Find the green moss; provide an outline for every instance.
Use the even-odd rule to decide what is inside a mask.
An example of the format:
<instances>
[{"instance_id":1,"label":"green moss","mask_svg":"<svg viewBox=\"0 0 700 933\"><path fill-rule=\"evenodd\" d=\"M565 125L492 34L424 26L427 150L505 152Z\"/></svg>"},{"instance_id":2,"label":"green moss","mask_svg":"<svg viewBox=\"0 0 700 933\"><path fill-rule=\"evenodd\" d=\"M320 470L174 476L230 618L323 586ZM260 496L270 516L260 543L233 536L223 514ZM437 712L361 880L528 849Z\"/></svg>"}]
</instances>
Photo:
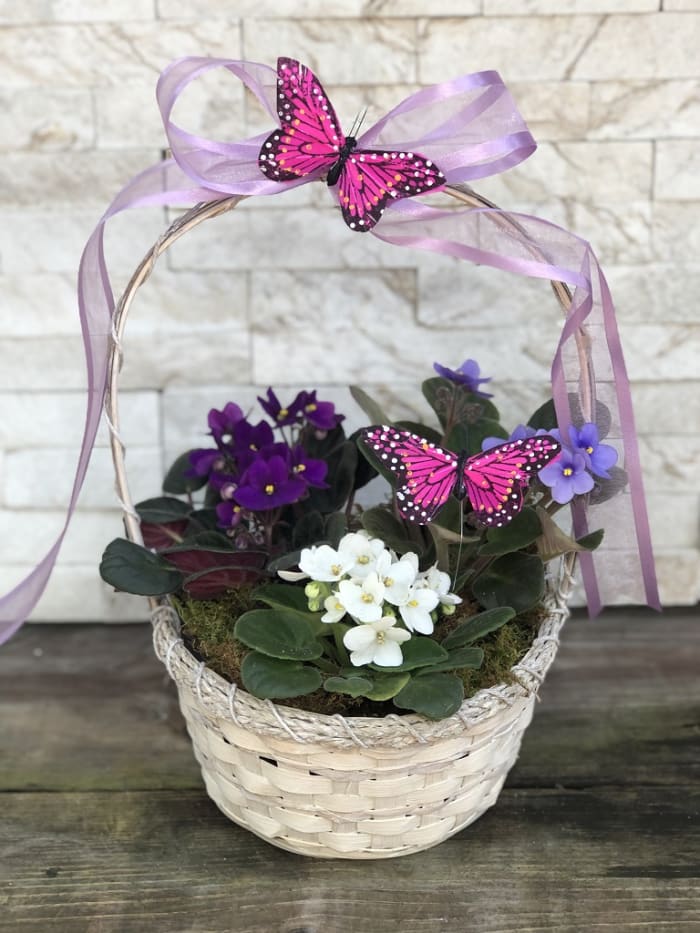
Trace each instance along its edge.
<instances>
[{"instance_id":1,"label":"green moss","mask_svg":"<svg viewBox=\"0 0 700 933\"><path fill-rule=\"evenodd\" d=\"M228 681L240 683L240 667L247 649L233 638L233 630L237 617L256 606L252 587L241 587L216 600L173 599L173 604L181 616L183 636L190 650ZM527 652L544 616L544 610L540 607L520 615L475 644L484 650L484 662L479 670L459 671L465 687L465 696L470 697L483 688L514 681L510 670ZM330 715L340 713L349 715L380 716L396 710L391 703L373 703L367 700L321 691L296 699L285 699L284 705ZM435 637L440 641L456 626L482 609L476 602L465 601L452 616L443 617L436 626Z\"/></svg>"}]
</instances>

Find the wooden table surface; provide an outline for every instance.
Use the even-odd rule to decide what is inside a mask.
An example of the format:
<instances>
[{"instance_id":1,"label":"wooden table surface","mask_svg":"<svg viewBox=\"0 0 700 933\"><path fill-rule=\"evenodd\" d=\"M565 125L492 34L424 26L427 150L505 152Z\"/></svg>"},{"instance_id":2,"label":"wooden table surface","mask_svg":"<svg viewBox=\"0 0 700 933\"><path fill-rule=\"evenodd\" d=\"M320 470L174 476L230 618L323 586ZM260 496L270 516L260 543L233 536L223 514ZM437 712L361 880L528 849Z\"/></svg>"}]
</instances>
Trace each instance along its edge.
<instances>
[{"instance_id":1,"label":"wooden table surface","mask_svg":"<svg viewBox=\"0 0 700 933\"><path fill-rule=\"evenodd\" d=\"M28 625L0 651L0 926L2 933L423 933L617 933L621 931L700 933L700 618L695 610L653 613L615 610L593 623L579 616L566 625L563 643L517 763L495 808L459 835L424 853L382 862L312 860L280 851L229 822L205 796L172 688L150 649L150 629L144 625Z\"/></svg>"}]
</instances>

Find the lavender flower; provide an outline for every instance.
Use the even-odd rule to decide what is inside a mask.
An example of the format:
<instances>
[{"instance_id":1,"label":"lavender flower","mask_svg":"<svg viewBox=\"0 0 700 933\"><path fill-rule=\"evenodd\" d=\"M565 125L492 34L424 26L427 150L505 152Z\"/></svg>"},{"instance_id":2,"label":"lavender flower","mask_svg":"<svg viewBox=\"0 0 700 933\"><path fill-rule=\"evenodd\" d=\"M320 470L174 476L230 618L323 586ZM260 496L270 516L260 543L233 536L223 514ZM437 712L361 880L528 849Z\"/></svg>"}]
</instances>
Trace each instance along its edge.
<instances>
[{"instance_id":1,"label":"lavender flower","mask_svg":"<svg viewBox=\"0 0 700 933\"><path fill-rule=\"evenodd\" d=\"M491 377L485 378L480 377L480 368L477 362L471 359L466 359L457 370L452 370L436 362L433 365L434 370L442 377L463 386L470 392L484 398L491 398L492 394L481 391L478 385L491 381Z\"/></svg>"},{"instance_id":2,"label":"lavender flower","mask_svg":"<svg viewBox=\"0 0 700 933\"><path fill-rule=\"evenodd\" d=\"M520 424L512 431L507 440L501 437L487 437L482 440L482 451L485 451L501 444L511 441L525 439L536 436L547 435L553 437L558 441L561 442L560 434L559 430L555 428L547 430L542 428L536 429L526 425Z\"/></svg>"},{"instance_id":3,"label":"lavender flower","mask_svg":"<svg viewBox=\"0 0 700 933\"><path fill-rule=\"evenodd\" d=\"M598 427L593 423L585 423L580 429L570 426L569 435L573 450L584 457L587 468L595 475L602 478L609 479L608 469L616 464L618 457L617 451L610 445L599 443Z\"/></svg>"},{"instance_id":4,"label":"lavender flower","mask_svg":"<svg viewBox=\"0 0 700 933\"><path fill-rule=\"evenodd\" d=\"M552 499L558 503L563 504L570 502L574 496L589 492L595 486L592 476L587 472L585 459L582 454L564 449L558 457L539 471L538 478L543 484L551 488Z\"/></svg>"}]
</instances>

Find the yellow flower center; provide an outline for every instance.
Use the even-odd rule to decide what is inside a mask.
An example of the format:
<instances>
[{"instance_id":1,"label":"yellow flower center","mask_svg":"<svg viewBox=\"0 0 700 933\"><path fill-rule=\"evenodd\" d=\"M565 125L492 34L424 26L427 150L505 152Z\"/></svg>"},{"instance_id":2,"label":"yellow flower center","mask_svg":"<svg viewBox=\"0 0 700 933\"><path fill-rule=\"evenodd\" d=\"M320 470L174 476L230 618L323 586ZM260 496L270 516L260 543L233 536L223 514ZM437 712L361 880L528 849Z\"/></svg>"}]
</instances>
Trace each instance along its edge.
<instances>
[{"instance_id":1,"label":"yellow flower center","mask_svg":"<svg viewBox=\"0 0 700 933\"><path fill-rule=\"evenodd\" d=\"M368 564L370 559L367 555L360 555L357 560L358 564L364 565Z\"/></svg>"},{"instance_id":2,"label":"yellow flower center","mask_svg":"<svg viewBox=\"0 0 700 933\"><path fill-rule=\"evenodd\" d=\"M301 473L305 471L306 469L306 465L302 463L299 464L294 467L293 473Z\"/></svg>"},{"instance_id":3,"label":"yellow flower center","mask_svg":"<svg viewBox=\"0 0 700 933\"><path fill-rule=\"evenodd\" d=\"M568 467L563 469L563 475L568 477L569 476L573 475L573 471L572 468Z\"/></svg>"},{"instance_id":4,"label":"yellow flower center","mask_svg":"<svg viewBox=\"0 0 700 933\"><path fill-rule=\"evenodd\" d=\"M386 640L386 636L384 632L377 632L376 635L376 639L377 643L381 645L384 644L385 640Z\"/></svg>"},{"instance_id":5,"label":"yellow flower center","mask_svg":"<svg viewBox=\"0 0 700 933\"><path fill-rule=\"evenodd\" d=\"M370 604L374 602L374 597L372 594L368 593L363 593L361 598L364 603Z\"/></svg>"},{"instance_id":6,"label":"yellow flower center","mask_svg":"<svg viewBox=\"0 0 700 933\"><path fill-rule=\"evenodd\" d=\"M288 409L282 407L278 413L277 418L278 420L282 420L286 418L287 417L289 413Z\"/></svg>"},{"instance_id":7,"label":"yellow flower center","mask_svg":"<svg viewBox=\"0 0 700 933\"><path fill-rule=\"evenodd\" d=\"M273 484L269 484L267 485L266 485L264 490L267 495L271 495L273 494L275 490L275 486Z\"/></svg>"},{"instance_id":8,"label":"yellow flower center","mask_svg":"<svg viewBox=\"0 0 700 933\"><path fill-rule=\"evenodd\" d=\"M586 451L589 455L593 453L594 448L592 446L588 446L586 449Z\"/></svg>"},{"instance_id":9,"label":"yellow flower center","mask_svg":"<svg viewBox=\"0 0 700 933\"><path fill-rule=\"evenodd\" d=\"M393 578L389 577L385 577L383 581L385 585L385 586L390 587L394 585L394 581Z\"/></svg>"},{"instance_id":10,"label":"yellow flower center","mask_svg":"<svg viewBox=\"0 0 700 933\"><path fill-rule=\"evenodd\" d=\"M416 599L415 599L408 601L408 605L413 608L414 608L418 607L419 603Z\"/></svg>"},{"instance_id":11,"label":"yellow flower center","mask_svg":"<svg viewBox=\"0 0 700 933\"><path fill-rule=\"evenodd\" d=\"M305 411L308 412L313 412L317 410L317 406L315 403L311 403L306 406L305 407Z\"/></svg>"},{"instance_id":12,"label":"yellow flower center","mask_svg":"<svg viewBox=\"0 0 700 933\"><path fill-rule=\"evenodd\" d=\"M340 574L342 569L341 565L335 564L330 566L331 572L336 576Z\"/></svg>"}]
</instances>

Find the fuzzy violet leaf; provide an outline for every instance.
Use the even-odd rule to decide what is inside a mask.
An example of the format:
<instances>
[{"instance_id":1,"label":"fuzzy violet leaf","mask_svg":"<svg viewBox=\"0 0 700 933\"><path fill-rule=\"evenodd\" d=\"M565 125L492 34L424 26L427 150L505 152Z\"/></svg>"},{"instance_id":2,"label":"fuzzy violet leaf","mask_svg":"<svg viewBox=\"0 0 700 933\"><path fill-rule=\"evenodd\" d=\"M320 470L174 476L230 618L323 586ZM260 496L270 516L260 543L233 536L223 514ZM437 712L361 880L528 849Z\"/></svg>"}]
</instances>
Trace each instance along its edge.
<instances>
[{"instance_id":1,"label":"fuzzy violet leaf","mask_svg":"<svg viewBox=\"0 0 700 933\"><path fill-rule=\"evenodd\" d=\"M501 527L492 527L487 530L487 541L479 550L479 556L497 556L521 550L536 541L542 532L541 522L537 512L533 508L525 506L513 519L510 523Z\"/></svg>"},{"instance_id":2,"label":"fuzzy violet leaf","mask_svg":"<svg viewBox=\"0 0 700 933\"><path fill-rule=\"evenodd\" d=\"M192 475L192 465L189 450L178 457L167 473L162 485L163 491L172 495L183 495L197 491L206 485L208 479L208 475Z\"/></svg>"},{"instance_id":3,"label":"fuzzy violet leaf","mask_svg":"<svg viewBox=\"0 0 700 933\"><path fill-rule=\"evenodd\" d=\"M403 662L399 665L394 666L390 669L392 673L397 672L411 671L418 668L431 666L448 659L448 653L440 644L428 637L415 636L402 645ZM387 668L377 668L371 664L372 669L385 670Z\"/></svg>"},{"instance_id":4,"label":"fuzzy violet leaf","mask_svg":"<svg viewBox=\"0 0 700 933\"><path fill-rule=\"evenodd\" d=\"M409 672L397 673L393 673L378 674L373 677L374 686L366 695L367 698L376 702L383 702L391 699L397 694L409 683L411 676Z\"/></svg>"},{"instance_id":5,"label":"fuzzy violet leaf","mask_svg":"<svg viewBox=\"0 0 700 933\"><path fill-rule=\"evenodd\" d=\"M322 676L316 668L305 665L299 661L278 659L253 650L244 659L241 665L241 677L244 688L253 695L262 699L283 699L306 695L315 691L322 685Z\"/></svg>"},{"instance_id":6,"label":"fuzzy violet leaf","mask_svg":"<svg viewBox=\"0 0 700 933\"><path fill-rule=\"evenodd\" d=\"M390 421L379 404L360 387L356 385L351 385L349 389L351 396L362 410L367 416L371 424L390 424Z\"/></svg>"},{"instance_id":7,"label":"fuzzy violet leaf","mask_svg":"<svg viewBox=\"0 0 700 933\"><path fill-rule=\"evenodd\" d=\"M465 669L477 670L481 667L484 657L484 652L481 648L471 647L461 647L448 652L448 657L444 660L428 668L422 668L415 672L415 676L422 677L432 673L435 673Z\"/></svg>"},{"instance_id":8,"label":"fuzzy violet leaf","mask_svg":"<svg viewBox=\"0 0 700 933\"><path fill-rule=\"evenodd\" d=\"M537 548L541 559L546 562L570 552L591 551L598 547L602 541L604 533L601 529L583 537L577 541L560 528L549 514L542 508L538 508L537 512L541 522L542 534L537 540Z\"/></svg>"},{"instance_id":9,"label":"fuzzy violet leaf","mask_svg":"<svg viewBox=\"0 0 700 933\"><path fill-rule=\"evenodd\" d=\"M234 637L248 647L273 658L295 660L311 660L322 657L324 647L317 639L312 625L298 613L286 610L251 610L241 615L234 626Z\"/></svg>"},{"instance_id":10,"label":"fuzzy violet leaf","mask_svg":"<svg viewBox=\"0 0 700 933\"><path fill-rule=\"evenodd\" d=\"M436 720L442 719L454 714L460 707L464 698L464 687L462 681L454 675L445 673L428 673L424 675L412 677L403 689L396 694L393 699L394 705L402 709L412 710L431 719Z\"/></svg>"},{"instance_id":11,"label":"fuzzy violet leaf","mask_svg":"<svg viewBox=\"0 0 700 933\"><path fill-rule=\"evenodd\" d=\"M374 685L373 681L366 677L353 674L346 676L333 676L326 678L323 684L324 690L330 693L338 693L348 695L352 697L367 696L372 692Z\"/></svg>"},{"instance_id":12,"label":"fuzzy violet leaf","mask_svg":"<svg viewBox=\"0 0 700 933\"><path fill-rule=\"evenodd\" d=\"M154 554L146 548L124 539L118 538L109 543L104 552L99 570L103 579L117 590L143 596L159 596L175 592L182 584L185 578L181 572L160 555Z\"/></svg>"},{"instance_id":13,"label":"fuzzy violet leaf","mask_svg":"<svg viewBox=\"0 0 700 933\"><path fill-rule=\"evenodd\" d=\"M412 550L420 556L423 549L414 541L409 538L409 529L406 523L401 521L387 508L379 506L364 510L361 516L363 528L374 538L381 539L385 545L393 550L398 554L404 554Z\"/></svg>"},{"instance_id":14,"label":"fuzzy violet leaf","mask_svg":"<svg viewBox=\"0 0 700 933\"><path fill-rule=\"evenodd\" d=\"M513 619L516 614L515 610L508 606L502 606L484 611L462 622L443 639L442 646L449 651L466 646L471 645L485 636Z\"/></svg>"},{"instance_id":15,"label":"fuzzy violet leaf","mask_svg":"<svg viewBox=\"0 0 700 933\"><path fill-rule=\"evenodd\" d=\"M511 606L518 613L534 607L541 599L544 593L544 564L538 556L517 552L499 557L477 578L472 587L475 598L487 609L506 606Z\"/></svg>"}]
</instances>

